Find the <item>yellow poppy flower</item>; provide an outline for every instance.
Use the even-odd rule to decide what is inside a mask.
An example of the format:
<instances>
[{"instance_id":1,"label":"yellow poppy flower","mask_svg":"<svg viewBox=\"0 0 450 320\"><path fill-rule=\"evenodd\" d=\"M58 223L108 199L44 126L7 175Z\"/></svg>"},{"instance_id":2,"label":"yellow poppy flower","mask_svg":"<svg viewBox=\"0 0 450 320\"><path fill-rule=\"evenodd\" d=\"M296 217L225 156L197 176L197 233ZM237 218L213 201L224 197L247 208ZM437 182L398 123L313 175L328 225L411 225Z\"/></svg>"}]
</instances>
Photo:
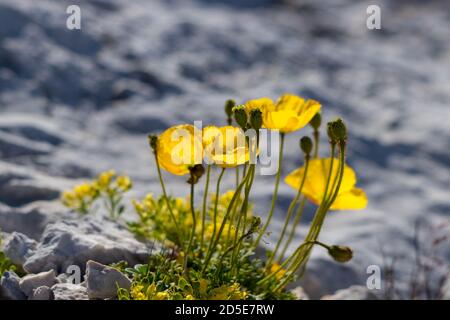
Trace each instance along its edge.
<instances>
[{"instance_id":1,"label":"yellow poppy flower","mask_svg":"<svg viewBox=\"0 0 450 320\"><path fill-rule=\"evenodd\" d=\"M320 103L312 99L306 100L298 96L286 94L279 98L275 104L270 98L262 98L249 101L245 104L247 112L256 108L260 109L263 115L263 127L274 130L279 130L283 133L289 133L300 129L307 125L317 112L319 112L321 107Z\"/></svg>"},{"instance_id":2,"label":"yellow poppy flower","mask_svg":"<svg viewBox=\"0 0 450 320\"><path fill-rule=\"evenodd\" d=\"M345 164L342 182L337 197L329 209L336 210L349 210L364 209L367 205L367 197L363 189L355 188L356 182L356 175L353 169L346 165ZM314 203L318 205L323 199L327 178L329 171L331 162L331 158L324 159L314 159L310 160L309 167L304 185L302 191L302 193ZM285 182L298 191L304 172L304 167L300 167L292 172L285 178ZM339 160L335 158L334 160L332 173L330 181L330 187L338 173L338 164Z\"/></svg>"},{"instance_id":3,"label":"yellow poppy flower","mask_svg":"<svg viewBox=\"0 0 450 320\"><path fill-rule=\"evenodd\" d=\"M189 173L189 167L202 162L202 142L196 131L199 130L191 125L185 124L172 127L163 132L158 138L157 145L157 156L160 166L171 173L177 175L184 175Z\"/></svg>"},{"instance_id":4,"label":"yellow poppy flower","mask_svg":"<svg viewBox=\"0 0 450 320\"><path fill-rule=\"evenodd\" d=\"M213 127L211 126L204 129L203 138L203 144L206 158L211 162L224 168L233 167L243 164L249 161L250 157L250 154L245 135L242 129L233 126Z\"/></svg>"}]
</instances>

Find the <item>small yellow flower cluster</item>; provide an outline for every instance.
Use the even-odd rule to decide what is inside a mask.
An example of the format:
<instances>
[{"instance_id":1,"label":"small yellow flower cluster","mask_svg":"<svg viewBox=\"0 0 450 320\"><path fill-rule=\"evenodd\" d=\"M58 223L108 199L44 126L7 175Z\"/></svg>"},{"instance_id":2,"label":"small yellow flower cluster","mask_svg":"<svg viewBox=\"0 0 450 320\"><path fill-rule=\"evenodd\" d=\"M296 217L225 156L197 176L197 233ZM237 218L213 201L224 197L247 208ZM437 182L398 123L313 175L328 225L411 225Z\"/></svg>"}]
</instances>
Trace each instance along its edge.
<instances>
[{"instance_id":1,"label":"small yellow flower cluster","mask_svg":"<svg viewBox=\"0 0 450 320\"><path fill-rule=\"evenodd\" d=\"M229 285L223 285L210 291L208 296L208 300L244 300L247 298L248 294L246 291L242 291L239 283L233 283Z\"/></svg>"},{"instance_id":2,"label":"small yellow flower cluster","mask_svg":"<svg viewBox=\"0 0 450 320\"><path fill-rule=\"evenodd\" d=\"M82 214L86 214L91 211L93 203L100 197L105 197L107 208L113 218L117 218L122 212L123 208L120 203L124 194L132 188L132 182L130 178L126 176L117 176L113 170L101 173L91 183L85 182L74 187L73 191L65 191L62 195L62 202L65 206Z\"/></svg>"},{"instance_id":3,"label":"small yellow flower cluster","mask_svg":"<svg viewBox=\"0 0 450 320\"><path fill-rule=\"evenodd\" d=\"M99 194L98 189L91 184L87 183L83 183L74 187L73 191L67 191L63 192L62 199L62 203L67 207L75 210L82 214L87 214L92 204L97 198Z\"/></svg>"}]
</instances>

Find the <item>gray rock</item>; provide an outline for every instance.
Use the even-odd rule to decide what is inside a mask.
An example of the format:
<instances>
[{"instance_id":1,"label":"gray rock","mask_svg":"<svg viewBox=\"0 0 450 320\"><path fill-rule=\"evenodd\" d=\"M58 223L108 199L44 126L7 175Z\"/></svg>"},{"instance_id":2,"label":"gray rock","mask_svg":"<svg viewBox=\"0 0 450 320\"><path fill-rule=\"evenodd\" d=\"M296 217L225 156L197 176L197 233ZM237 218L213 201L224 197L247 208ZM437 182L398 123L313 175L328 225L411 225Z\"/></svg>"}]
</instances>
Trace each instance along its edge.
<instances>
[{"instance_id":1,"label":"gray rock","mask_svg":"<svg viewBox=\"0 0 450 320\"><path fill-rule=\"evenodd\" d=\"M87 289L81 285L77 285L69 283L60 283L55 285L51 288L53 292L54 296L54 300L88 300L89 298L88 299Z\"/></svg>"},{"instance_id":2,"label":"gray rock","mask_svg":"<svg viewBox=\"0 0 450 320\"><path fill-rule=\"evenodd\" d=\"M33 291L33 295L28 299L30 300L54 300L54 294L52 290L47 286L40 286Z\"/></svg>"},{"instance_id":3,"label":"gray rock","mask_svg":"<svg viewBox=\"0 0 450 320\"><path fill-rule=\"evenodd\" d=\"M87 289L88 295L90 299L106 299L115 298L117 295L117 291L118 287L122 288L129 289L131 285L131 281L123 274L116 269L101 264L93 261L88 261L87 266L86 279Z\"/></svg>"},{"instance_id":4,"label":"gray rock","mask_svg":"<svg viewBox=\"0 0 450 320\"><path fill-rule=\"evenodd\" d=\"M37 240L40 238L47 224L55 220L56 216L52 214L55 208L49 209L50 206L46 206L39 204L38 205L34 204L26 207L16 208L11 208L0 204L0 230L11 233L15 231L24 234L30 238Z\"/></svg>"},{"instance_id":5,"label":"gray rock","mask_svg":"<svg viewBox=\"0 0 450 320\"><path fill-rule=\"evenodd\" d=\"M302 287L299 286L294 289L291 290L292 293L296 296L297 300L309 300L309 298L308 296Z\"/></svg>"},{"instance_id":6,"label":"gray rock","mask_svg":"<svg viewBox=\"0 0 450 320\"><path fill-rule=\"evenodd\" d=\"M22 266L25 262L27 258L33 254L36 248L37 244L35 240L29 238L25 235L17 232L13 232L10 236L5 239L3 250L5 254L14 264Z\"/></svg>"},{"instance_id":7,"label":"gray rock","mask_svg":"<svg viewBox=\"0 0 450 320\"><path fill-rule=\"evenodd\" d=\"M50 271L43 272L36 274L31 274L27 275L20 280L19 284L22 291L30 298L33 294L34 289L39 287L44 286L50 287L57 283L56 275L54 270L48 270Z\"/></svg>"},{"instance_id":8,"label":"gray rock","mask_svg":"<svg viewBox=\"0 0 450 320\"><path fill-rule=\"evenodd\" d=\"M77 217L72 219L67 218L50 225L45 230L41 242L38 246L34 254L28 258L24 265L24 269L30 273L36 273L44 270L55 269L58 273L65 272L68 266L77 265L83 273L87 261L94 259L102 263L107 264L123 260L132 265L145 262L153 250L135 239L133 235L124 227L113 221L103 218L98 218L86 216L81 219Z\"/></svg>"},{"instance_id":9,"label":"gray rock","mask_svg":"<svg viewBox=\"0 0 450 320\"><path fill-rule=\"evenodd\" d=\"M7 271L3 273L3 274L0 280L0 299L17 300L25 300L26 296L19 286L20 278L17 274L12 271Z\"/></svg>"},{"instance_id":10,"label":"gray rock","mask_svg":"<svg viewBox=\"0 0 450 320\"><path fill-rule=\"evenodd\" d=\"M378 300L378 298L374 293L374 292L363 286L352 286L348 288L336 291L333 295L327 295L321 298L323 300Z\"/></svg>"}]
</instances>

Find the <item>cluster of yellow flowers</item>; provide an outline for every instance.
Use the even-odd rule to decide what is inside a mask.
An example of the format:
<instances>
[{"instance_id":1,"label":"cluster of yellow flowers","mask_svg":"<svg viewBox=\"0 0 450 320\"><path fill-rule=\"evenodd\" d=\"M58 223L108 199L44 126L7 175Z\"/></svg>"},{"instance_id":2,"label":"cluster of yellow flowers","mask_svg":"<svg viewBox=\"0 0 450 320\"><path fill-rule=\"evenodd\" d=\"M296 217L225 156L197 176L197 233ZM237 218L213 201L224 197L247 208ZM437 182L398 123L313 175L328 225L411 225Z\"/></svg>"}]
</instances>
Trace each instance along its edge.
<instances>
[{"instance_id":1,"label":"cluster of yellow flowers","mask_svg":"<svg viewBox=\"0 0 450 320\"><path fill-rule=\"evenodd\" d=\"M297 191L297 195L290 204L282 231L274 251L267 261L267 271L275 277L291 278L292 272L285 277L283 261L289 266L288 270L293 271L299 268L309 256L309 251L314 244L321 244L317 240L327 210L345 210L366 208L367 198L363 190L356 187L356 174L345 162L345 152L347 140L347 130L341 119L327 123L327 131L331 148L330 157L319 158L319 128L321 124L321 106L319 102L311 99L307 100L291 94L285 94L275 102L266 97L248 101L244 104L236 106L233 102L228 101L225 108L228 118L228 125L223 127L207 126L201 130L189 124L178 125L168 129L158 136L150 136L150 144L154 152L163 193L167 197L160 167L175 175L183 175L190 174L191 198L194 194L194 186L205 172L202 163L207 164L203 207L201 236L202 250L206 233L210 245L205 248L206 252L203 270L207 268L224 232L234 234L234 246L229 249L233 262L239 252L239 240L255 231L244 221L248 218L243 216L249 205L249 195L255 173L255 163L249 161L252 156L251 152L259 153L259 136L261 128L279 132L280 138L279 160L271 206L264 224L260 229L254 245L258 246L272 219L278 195L278 188L281 176L284 141L285 135L301 129L309 124L313 127L314 142L308 137L303 137L299 143L304 155L304 165L290 173L285 177L285 182ZM220 194L219 189L222 177L226 168L236 168L236 190L232 191L230 200L223 216L218 217L219 200L214 198L213 216L209 219L215 222L208 225L205 220L208 210L205 210L210 177L211 164L223 169L217 180L216 194ZM284 259L284 254L291 241L301 217L306 198L318 206L315 218L305 242L299 247L291 261ZM185 268L190 249L198 229L196 223L196 212L193 199L191 199L192 229L187 246L182 239L179 243L186 253ZM252 128L256 132L256 148L251 148L246 132ZM292 215L297 204L299 208L292 223ZM242 203L236 203L243 191L244 195ZM177 225L177 219L171 211L171 218ZM239 174L239 165L244 167L243 174ZM286 240L289 223L292 227ZM232 126L233 116L237 126ZM285 242L281 252L277 252ZM273 271L274 265L279 271ZM311 154L314 145L314 155ZM336 159L336 150L339 155Z\"/></svg>"},{"instance_id":2,"label":"cluster of yellow flowers","mask_svg":"<svg viewBox=\"0 0 450 320\"><path fill-rule=\"evenodd\" d=\"M249 281L255 290L273 294L280 293L293 278L298 270L304 268L314 246L318 245L326 249L331 257L338 262L348 262L354 254L350 248L342 245L328 245L318 240L328 210L351 210L362 209L367 206L367 197L364 191L356 186L356 173L346 163L347 128L341 119L328 122L326 129L328 137L330 154L326 157L320 157L319 147L322 118L320 102L308 99L286 93L275 102L266 97L248 101L238 106L232 100L226 101L225 110L228 117L226 126L208 126L201 129L189 124L176 125L158 135L149 135L149 142L153 152L163 195L156 199L150 193L141 201L132 201L140 221L127 223L136 235L164 241L174 248L173 262L178 268L174 277L181 277L186 284L178 284L175 289L169 285L135 283L129 293L130 298L138 300L147 299L163 300L170 299L247 299L250 292L238 281L256 270L262 271L257 281ZM302 129L309 124L313 130L313 140L307 136L300 138L300 149L303 154L303 164L285 177L284 182L296 191L286 213L285 220L274 249L260 265L249 263L248 257L255 251L269 226L275 210L282 173L285 136ZM85 183L63 194L63 204L82 213L88 213L96 199L103 195L112 217L117 218L125 208L120 203L124 194L133 186L131 180L125 176L118 176L112 171L101 173L93 183ZM280 135L278 163L271 202L263 225L260 218L253 215L250 196L255 177L257 159L260 155L260 135L269 130ZM318 206L304 241L298 244L291 255L284 257L300 223L307 199ZM172 198L167 193L161 168L177 176L189 175L190 195L185 198ZM220 189L223 175L231 170L235 176L236 188L222 194ZM195 208L195 187L204 175L205 182L201 207ZM214 192L209 191L211 178L214 168L219 169Z\"/></svg>"},{"instance_id":3,"label":"cluster of yellow flowers","mask_svg":"<svg viewBox=\"0 0 450 320\"><path fill-rule=\"evenodd\" d=\"M105 204L112 218L116 218L122 213L123 208L120 204L123 194L130 190L132 187L132 182L130 178L126 176L117 176L115 172L111 170L102 173L90 183L86 182L76 186L70 191L63 192L62 197L62 203L69 208L74 210L82 214L88 214L92 209L92 205L99 197L104 196L107 200Z\"/></svg>"}]
</instances>

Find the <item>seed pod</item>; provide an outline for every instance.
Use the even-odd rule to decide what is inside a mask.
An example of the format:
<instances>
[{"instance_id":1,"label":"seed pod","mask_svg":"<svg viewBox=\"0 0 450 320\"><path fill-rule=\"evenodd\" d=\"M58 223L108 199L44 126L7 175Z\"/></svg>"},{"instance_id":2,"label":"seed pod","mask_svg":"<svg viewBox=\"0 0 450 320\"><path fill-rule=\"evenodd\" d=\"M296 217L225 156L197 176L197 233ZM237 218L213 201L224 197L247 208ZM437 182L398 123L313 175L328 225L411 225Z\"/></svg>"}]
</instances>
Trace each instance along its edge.
<instances>
[{"instance_id":1,"label":"seed pod","mask_svg":"<svg viewBox=\"0 0 450 320\"><path fill-rule=\"evenodd\" d=\"M347 139L347 129L342 119L338 119L332 122L332 126L331 128L336 139L341 141Z\"/></svg>"}]
</instances>

